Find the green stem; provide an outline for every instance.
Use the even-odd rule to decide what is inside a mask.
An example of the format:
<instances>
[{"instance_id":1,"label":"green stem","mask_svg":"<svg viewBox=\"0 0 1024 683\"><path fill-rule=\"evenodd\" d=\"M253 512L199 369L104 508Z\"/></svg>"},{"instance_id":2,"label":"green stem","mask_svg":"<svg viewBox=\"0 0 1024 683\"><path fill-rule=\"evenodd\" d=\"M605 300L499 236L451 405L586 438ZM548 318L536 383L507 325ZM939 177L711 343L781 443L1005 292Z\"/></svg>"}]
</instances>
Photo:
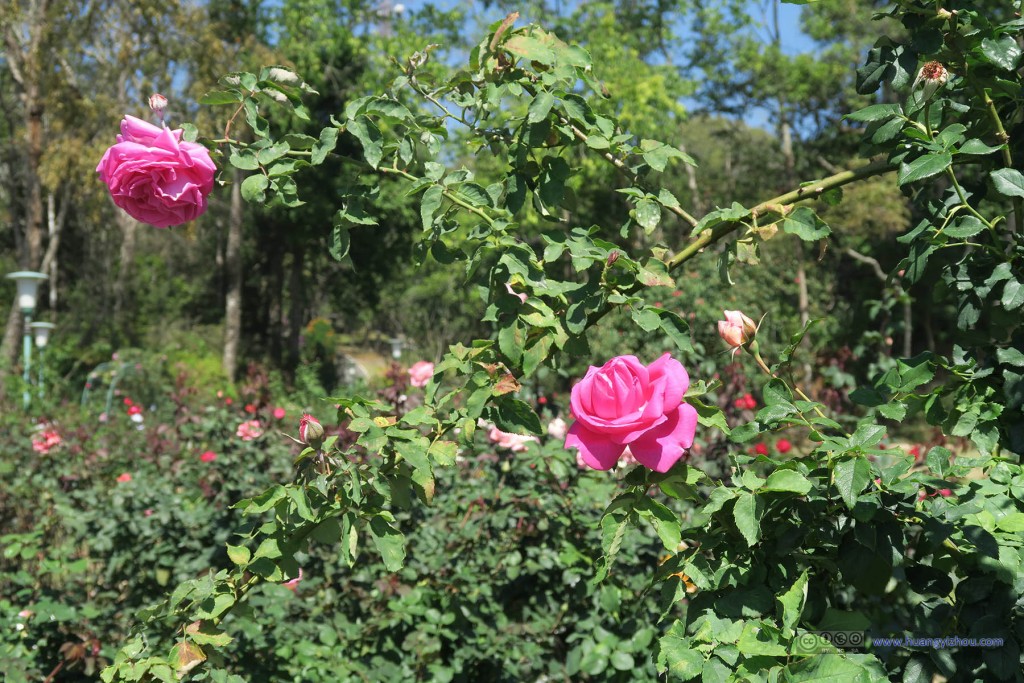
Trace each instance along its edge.
<instances>
[{"instance_id":1,"label":"green stem","mask_svg":"<svg viewBox=\"0 0 1024 683\"><path fill-rule=\"evenodd\" d=\"M775 197L755 206L750 213L756 217L772 213L782 215L785 211L785 207L800 201L816 198L827 191L854 182L896 170L888 160L880 160L855 169L842 172ZM719 241L744 225L743 221L732 221L718 224L701 232L699 236L667 262L669 270L674 270L695 256L708 246Z\"/></svg>"},{"instance_id":2,"label":"green stem","mask_svg":"<svg viewBox=\"0 0 1024 683\"><path fill-rule=\"evenodd\" d=\"M996 129L998 139L1002 145L1002 157L1005 168L1014 169L1012 154L1009 145L1010 138L1002 122L994 102L987 89L981 90L982 97L989 115ZM1019 197L1013 197L1012 202L1014 214L1014 220L1011 228L1014 233L1019 232L1021 224L1024 219L1024 201Z\"/></svg>"}]
</instances>

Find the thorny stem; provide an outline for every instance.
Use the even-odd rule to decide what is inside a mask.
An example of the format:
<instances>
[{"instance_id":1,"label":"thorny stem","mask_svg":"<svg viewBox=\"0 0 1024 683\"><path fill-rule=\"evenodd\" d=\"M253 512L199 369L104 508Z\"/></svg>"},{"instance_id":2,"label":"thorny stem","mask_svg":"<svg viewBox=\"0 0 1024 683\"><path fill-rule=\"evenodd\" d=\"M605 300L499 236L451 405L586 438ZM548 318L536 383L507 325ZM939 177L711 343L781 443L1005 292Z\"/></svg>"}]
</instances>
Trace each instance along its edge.
<instances>
[{"instance_id":1,"label":"thorny stem","mask_svg":"<svg viewBox=\"0 0 1024 683\"><path fill-rule=\"evenodd\" d=\"M1009 169L1014 168L1012 154L1009 145L1010 137L1006 131L995 105L987 89L983 89L981 92L984 103L997 132L997 137L1002 147L1002 157L1005 167ZM1024 201L1019 197L1013 197L1012 201L1014 216L1014 221L1011 227L1014 233L1018 232L1024 218Z\"/></svg>"},{"instance_id":2,"label":"thorny stem","mask_svg":"<svg viewBox=\"0 0 1024 683\"><path fill-rule=\"evenodd\" d=\"M770 199L752 208L750 214L755 217L771 214L784 215L788 206L802 200L816 198L828 190L838 188L850 183L893 171L895 167L887 160L879 160L856 169L841 172ZM667 266L670 271L677 268L694 257L706 247L724 238L745 224L741 221L733 221L718 224L701 232L698 237L668 261Z\"/></svg>"},{"instance_id":3,"label":"thorny stem","mask_svg":"<svg viewBox=\"0 0 1024 683\"><path fill-rule=\"evenodd\" d=\"M771 370L761 356L753 341L748 346L747 350L751 353L759 367L772 378L779 379L778 375ZM796 393L804 400L813 404L813 408L820 418L828 419L818 406L818 404L810 399L795 382L792 385Z\"/></svg>"}]
</instances>

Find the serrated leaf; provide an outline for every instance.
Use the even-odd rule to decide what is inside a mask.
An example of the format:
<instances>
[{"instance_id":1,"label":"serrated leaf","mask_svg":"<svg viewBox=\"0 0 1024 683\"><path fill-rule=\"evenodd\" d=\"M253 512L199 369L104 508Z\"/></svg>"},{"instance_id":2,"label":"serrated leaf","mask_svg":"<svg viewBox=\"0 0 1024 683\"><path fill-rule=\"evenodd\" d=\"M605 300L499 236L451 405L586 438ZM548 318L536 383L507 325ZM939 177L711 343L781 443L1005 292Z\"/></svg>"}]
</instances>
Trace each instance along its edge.
<instances>
[{"instance_id":1,"label":"serrated leaf","mask_svg":"<svg viewBox=\"0 0 1024 683\"><path fill-rule=\"evenodd\" d=\"M831 233L831 229L808 207L798 207L783 220L783 231L790 234L794 234L806 241L814 241L826 237Z\"/></svg>"},{"instance_id":2,"label":"serrated leaf","mask_svg":"<svg viewBox=\"0 0 1024 683\"><path fill-rule=\"evenodd\" d=\"M406 555L404 535L381 516L377 516L370 520L369 528L371 536L378 551L380 553L386 569L390 572L395 572L401 569L404 564Z\"/></svg>"},{"instance_id":3,"label":"serrated leaf","mask_svg":"<svg viewBox=\"0 0 1024 683\"><path fill-rule=\"evenodd\" d=\"M992 171L990 175L992 179L995 189L1001 194L1014 197L1024 197L1024 174L1015 169L1007 168Z\"/></svg>"},{"instance_id":4,"label":"serrated leaf","mask_svg":"<svg viewBox=\"0 0 1024 683\"><path fill-rule=\"evenodd\" d=\"M834 465L833 470L835 485L848 508L853 509L856 504L858 495L864 490L870 480L871 469L868 460L864 457L855 457L837 461Z\"/></svg>"},{"instance_id":5,"label":"serrated leaf","mask_svg":"<svg viewBox=\"0 0 1024 683\"><path fill-rule=\"evenodd\" d=\"M812 483L800 473L793 470L777 470L771 473L759 490L763 492L773 491L784 492L790 492L803 495L809 492L813 487Z\"/></svg>"},{"instance_id":6,"label":"serrated leaf","mask_svg":"<svg viewBox=\"0 0 1024 683\"><path fill-rule=\"evenodd\" d=\"M647 199L643 199L637 203L634 212L635 218L638 224L644 229L646 234L651 234L661 220L661 209L658 203Z\"/></svg>"},{"instance_id":7,"label":"serrated leaf","mask_svg":"<svg viewBox=\"0 0 1024 683\"><path fill-rule=\"evenodd\" d=\"M1009 35L1004 35L997 38L986 38L981 41L981 52L989 62L1006 71L1011 71L1015 69L1021 57L1021 50L1013 36Z\"/></svg>"},{"instance_id":8,"label":"serrated leaf","mask_svg":"<svg viewBox=\"0 0 1024 683\"><path fill-rule=\"evenodd\" d=\"M952 155L948 153L938 153L921 156L907 164L901 164L897 174L897 184L902 185L928 178L943 172L952 164Z\"/></svg>"},{"instance_id":9,"label":"serrated leaf","mask_svg":"<svg viewBox=\"0 0 1024 683\"><path fill-rule=\"evenodd\" d=\"M747 491L742 491L737 494L733 510L733 517L738 529L748 545L752 547L760 539L760 520L763 513L764 505L763 500L755 494Z\"/></svg>"}]
</instances>

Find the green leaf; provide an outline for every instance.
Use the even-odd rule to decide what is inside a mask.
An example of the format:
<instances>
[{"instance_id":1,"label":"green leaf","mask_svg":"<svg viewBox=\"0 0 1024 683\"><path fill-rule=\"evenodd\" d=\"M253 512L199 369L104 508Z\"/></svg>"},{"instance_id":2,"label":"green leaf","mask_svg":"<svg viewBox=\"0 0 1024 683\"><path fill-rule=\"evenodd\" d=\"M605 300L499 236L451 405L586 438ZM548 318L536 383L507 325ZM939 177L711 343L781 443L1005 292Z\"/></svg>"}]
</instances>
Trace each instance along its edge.
<instances>
[{"instance_id":1,"label":"green leaf","mask_svg":"<svg viewBox=\"0 0 1024 683\"><path fill-rule=\"evenodd\" d=\"M1011 279L1004 284L1001 302L1004 309L1010 311L1017 309L1024 303L1024 287L1017 279Z\"/></svg>"},{"instance_id":2,"label":"green leaf","mask_svg":"<svg viewBox=\"0 0 1024 683\"><path fill-rule=\"evenodd\" d=\"M943 234L956 239L963 239L974 236L984 230L986 226L982 221L975 217L970 215L960 217L952 224L948 226L943 230Z\"/></svg>"},{"instance_id":3,"label":"green leaf","mask_svg":"<svg viewBox=\"0 0 1024 683\"><path fill-rule=\"evenodd\" d=\"M332 228L331 236L329 244L329 254L337 261L341 261L348 255L351 241L349 228L341 223L335 223Z\"/></svg>"},{"instance_id":4,"label":"green leaf","mask_svg":"<svg viewBox=\"0 0 1024 683\"><path fill-rule=\"evenodd\" d=\"M443 189L437 185L433 185L424 192L421 202L420 212L423 230L428 231L432 228L435 214L442 204L443 196Z\"/></svg>"},{"instance_id":5,"label":"green leaf","mask_svg":"<svg viewBox=\"0 0 1024 683\"><path fill-rule=\"evenodd\" d=\"M667 671L671 677L682 680L688 680L701 674L704 663L704 657L700 652L693 648L690 638L686 636L685 627L680 621L676 621L659 640L658 669L662 671Z\"/></svg>"},{"instance_id":6,"label":"green leaf","mask_svg":"<svg viewBox=\"0 0 1024 683\"><path fill-rule=\"evenodd\" d=\"M391 572L395 572L401 569L404 564L406 555L404 535L392 526L389 522L381 516L377 516L371 519L369 527L374 543L381 555L386 569Z\"/></svg>"},{"instance_id":7,"label":"green leaf","mask_svg":"<svg viewBox=\"0 0 1024 683\"><path fill-rule=\"evenodd\" d=\"M877 660L872 657L861 655L822 653L788 665L784 668L779 680L784 683L877 683L888 679Z\"/></svg>"},{"instance_id":8,"label":"green leaf","mask_svg":"<svg viewBox=\"0 0 1024 683\"><path fill-rule=\"evenodd\" d=\"M886 120L902 113L902 107L897 104L874 104L846 115L844 118L858 122L872 122Z\"/></svg>"},{"instance_id":9,"label":"green leaf","mask_svg":"<svg viewBox=\"0 0 1024 683\"><path fill-rule=\"evenodd\" d=\"M986 38L981 41L981 51L986 60L1003 70L1010 71L1015 69L1022 53L1014 37L1010 35L1004 35L998 38Z\"/></svg>"},{"instance_id":10,"label":"green leaf","mask_svg":"<svg viewBox=\"0 0 1024 683\"><path fill-rule=\"evenodd\" d=\"M809 492L813 486L811 482L801 474L793 470L777 470L768 477L766 481L759 490L763 492L772 491L787 492L791 492L803 495Z\"/></svg>"},{"instance_id":11,"label":"green leaf","mask_svg":"<svg viewBox=\"0 0 1024 683\"><path fill-rule=\"evenodd\" d=\"M487 413L489 418L501 430L509 433L522 434L538 434L543 433L539 417L530 405L522 400L511 398L507 395L503 395L488 407Z\"/></svg>"},{"instance_id":12,"label":"green leaf","mask_svg":"<svg viewBox=\"0 0 1024 683\"><path fill-rule=\"evenodd\" d=\"M871 469L869 461L864 457L855 457L838 461L834 464L833 473L836 486L847 507L851 509L856 505L857 497L870 481Z\"/></svg>"},{"instance_id":13,"label":"green leaf","mask_svg":"<svg viewBox=\"0 0 1024 683\"><path fill-rule=\"evenodd\" d=\"M783 627L788 630L794 629L799 622L806 601L808 589L808 573L806 569L791 587L777 598L779 603Z\"/></svg>"},{"instance_id":14,"label":"green leaf","mask_svg":"<svg viewBox=\"0 0 1024 683\"><path fill-rule=\"evenodd\" d=\"M328 127L321 131L319 138L313 146L311 152L311 158L310 163L315 166L324 162L327 157L336 147L339 132L338 128L332 127Z\"/></svg>"},{"instance_id":15,"label":"green leaf","mask_svg":"<svg viewBox=\"0 0 1024 683\"><path fill-rule=\"evenodd\" d=\"M948 153L929 154L919 157L908 164L901 164L897 174L897 184L903 185L921 180L938 174L946 170L952 163L952 155Z\"/></svg>"},{"instance_id":16,"label":"green leaf","mask_svg":"<svg viewBox=\"0 0 1024 683\"><path fill-rule=\"evenodd\" d=\"M239 566L244 566L249 563L251 555L250 551L247 547L241 546L235 546L227 545L227 552L230 560L235 564Z\"/></svg>"},{"instance_id":17,"label":"green leaf","mask_svg":"<svg viewBox=\"0 0 1024 683\"><path fill-rule=\"evenodd\" d=\"M219 105L237 103L241 102L243 98L243 94L236 90L215 90L204 94L199 100L199 104L212 106Z\"/></svg>"},{"instance_id":18,"label":"green leaf","mask_svg":"<svg viewBox=\"0 0 1024 683\"><path fill-rule=\"evenodd\" d=\"M229 157L229 163L234 167L241 170L255 170L259 168L259 163L254 153L250 150L240 150L232 146Z\"/></svg>"},{"instance_id":19,"label":"green leaf","mask_svg":"<svg viewBox=\"0 0 1024 683\"><path fill-rule=\"evenodd\" d=\"M991 172L990 177L992 178L995 189L1002 195L1014 197L1024 197L1024 174L1015 169L1003 168Z\"/></svg>"},{"instance_id":20,"label":"green leaf","mask_svg":"<svg viewBox=\"0 0 1024 683\"><path fill-rule=\"evenodd\" d=\"M733 515L737 528L743 536L749 546L753 546L760 537L760 520L764 510L764 504L762 499L754 494L746 491L742 491L737 494L733 510Z\"/></svg>"},{"instance_id":21,"label":"green leaf","mask_svg":"<svg viewBox=\"0 0 1024 683\"><path fill-rule=\"evenodd\" d=\"M263 203L266 199L266 191L269 186L269 180L264 174L255 174L247 177L242 181L241 188L241 195L245 201L253 203Z\"/></svg>"},{"instance_id":22,"label":"green leaf","mask_svg":"<svg viewBox=\"0 0 1024 683\"><path fill-rule=\"evenodd\" d=\"M382 140L381 132L372 121L364 117L360 116L348 123L347 130L358 139L363 148L364 158L370 166L376 169L383 157Z\"/></svg>"},{"instance_id":23,"label":"green leaf","mask_svg":"<svg viewBox=\"0 0 1024 683\"><path fill-rule=\"evenodd\" d=\"M661 219L661 209L658 203L647 199L643 199L637 203L634 211L634 215L637 222L645 231L649 235L656 228Z\"/></svg>"},{"instance_id":24,"label":"green leaf","mask_svg":"<svg viewBox=\"0 0 1024 683\"><path fill-rule=\"evenodd\" d=\"M654 499L645 496L637 504L635 508L639 515L651 523L666 549L672 552L677 552L681 538L680 518L668 508Z\"/></svg>"},{"instance_id":25,"label":"green leaf","mask_svg":"<svg viewBox=\"0 0 1024 683\"><path fill-rule=\"evenodd\" d=\"M794 234L804 241L814 241L826 237L831 233L831 229L810 208L801 206L789 214L783 221L783 231L790 234Z\"/></svg>"},{"instance_id":26,"label":"green leaf","mask_svg":"<svg viewBox=\"0 0 1024 683\"><path fill-rule=\"evenodd\" d=\"M537 123L547 118L555 102L555 97L550 91L541 91L534 99L529 106L528 111L527 121L531 123Z\"/></svg>"}]
</instances>

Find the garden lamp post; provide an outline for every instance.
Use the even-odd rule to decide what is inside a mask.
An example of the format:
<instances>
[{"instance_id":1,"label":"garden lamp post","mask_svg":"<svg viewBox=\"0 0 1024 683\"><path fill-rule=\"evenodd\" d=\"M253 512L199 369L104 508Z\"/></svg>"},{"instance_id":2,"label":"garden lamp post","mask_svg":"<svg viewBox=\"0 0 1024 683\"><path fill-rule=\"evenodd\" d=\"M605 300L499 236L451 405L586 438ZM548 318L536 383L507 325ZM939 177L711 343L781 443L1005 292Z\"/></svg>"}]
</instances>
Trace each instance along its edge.
<instances>
[{"instance_id":1,"label":"garden lamp post","mask_svg":"<svg viewBox=\"0 0 1024 683\"><path fill-rule=\"evenodd\" d=\"M389 340L391 348L391 354L393 359L397 361L401 359L405 343L401 337L394 337Z\"/></svg>"},{"instance_id":2,"label":"garden lamp post","mask_svg":"<svg viewBox=\"0 0 1024 683\"><path fill-rule=\"evenodd\" d=\"M41 400L45 395L44 372L44 355L45 351L51 331L55 328L55 324L48 322L32 322L30 325L33 333L35 344L39 351L38 368L38 395Z\"/></svg>"},{"instance_id":3,"label":"garden lamp post","mask_svg":"<svg viewBox=\"0 0 1024 683\"><path fill-rule=\"evenodd\" d=\"M19 271L6 275L7 279L14 279L16 284L18 304L24 317L23 352L23 362L24 366L23 375L24 381L23 402L26 409L30 406L31 397L29 388L31 383L31 355L32 339L31 320L35 310L39 285L49 277L45 273L30 271Z\"/></svg>"}]
</instances>

